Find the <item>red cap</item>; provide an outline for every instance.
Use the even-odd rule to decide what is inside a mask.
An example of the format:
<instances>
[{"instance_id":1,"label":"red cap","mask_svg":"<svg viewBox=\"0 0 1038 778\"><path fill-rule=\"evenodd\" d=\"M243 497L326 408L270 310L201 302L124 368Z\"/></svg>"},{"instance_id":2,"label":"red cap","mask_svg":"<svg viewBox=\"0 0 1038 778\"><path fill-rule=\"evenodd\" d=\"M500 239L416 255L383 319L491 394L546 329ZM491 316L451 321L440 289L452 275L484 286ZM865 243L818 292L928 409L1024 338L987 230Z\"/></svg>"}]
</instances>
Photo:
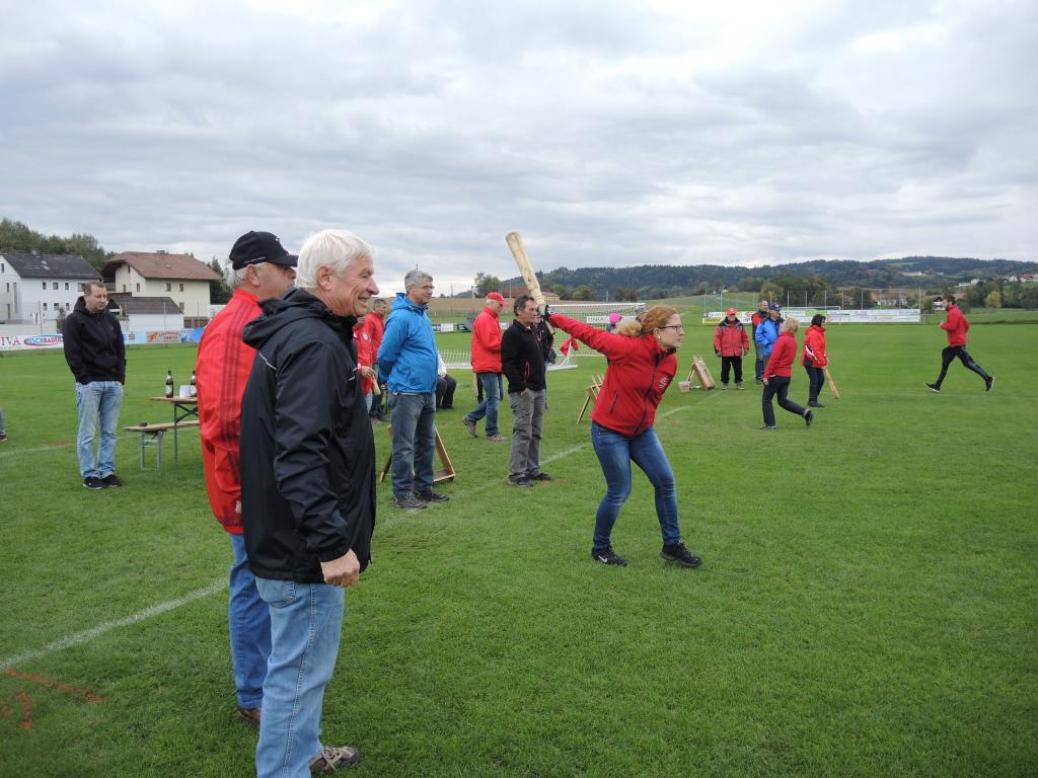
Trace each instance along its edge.
<instances>
[{"instance_id":1,"label":"red cap","mask_svg":"<svg viewBox=\"0 0 1038 778\"><path fill-rule=\"evenodd\" d=\"M486 299L497 302L503 304L505 303L505 298L498 292L491 292L486 295Z\"/></svg>"},{"instance_id":2,"label":"red cap","mask_svg":"<svg viewBox=\"0 0 1038 778\"><path fill-rule=\"evenodd\" d=\"M729 307L726 312L726 315L738 315L738 314L737 310L733 307Z\"/></svg>"}]
</instances>

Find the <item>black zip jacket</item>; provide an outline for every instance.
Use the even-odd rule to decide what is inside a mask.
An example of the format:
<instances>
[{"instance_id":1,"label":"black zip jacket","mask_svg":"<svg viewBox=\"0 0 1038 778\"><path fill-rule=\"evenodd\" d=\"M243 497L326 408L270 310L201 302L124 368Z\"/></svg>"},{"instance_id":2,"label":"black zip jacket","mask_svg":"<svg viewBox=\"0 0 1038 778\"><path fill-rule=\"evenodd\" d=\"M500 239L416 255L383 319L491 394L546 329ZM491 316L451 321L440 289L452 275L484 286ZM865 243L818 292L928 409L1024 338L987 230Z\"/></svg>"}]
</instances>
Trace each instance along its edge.
<instances>
[{"instance_id":1,"label":"black zip jacket","mask_svg":"<svg viewBox=\"0 0 1038 778\"><path fill-rule=\"evenodd\" d=\"M375 521L375 453L371 427L357 374L356 352L352 334L355 318L335 316L319 299L297 288L282 298L261 302L264 315L245 326L243 340L258 351L242 400L240 459L243 527L250 570L259 577L309 583L323 583L320 563L336 559L352 548L364 570L370 561L370 543Z\"/></svg>"},{"instance_id":2,"label":"black zip jacket","mask_svg":"<svg viewBox=\"0 0 1038 778\"><path fill-rule=\"evenodd\" d=\"M126 364L123 335L117 318L106 309L94 314L87 309L84 298L80 295L72 312L65 319L62 332L64 353L68 365L78 384L86 384L96 381L116 381L125 384Z\"/></svg>"},{"instance_id":3,"label":"black zip jacket","mask_svg":"<svg viewBox=\"0 0 1038 778\"><path fill-rule=\"evenodd\" d=\"M527 388L534 390L542 390L546 388L544 355L541 342L532 328L528 329L520 324L518 320L514 320L512 324L502 335L501 348L502 370L508 379L508 394L520 392Z\"/></svg>"}]
</instances>

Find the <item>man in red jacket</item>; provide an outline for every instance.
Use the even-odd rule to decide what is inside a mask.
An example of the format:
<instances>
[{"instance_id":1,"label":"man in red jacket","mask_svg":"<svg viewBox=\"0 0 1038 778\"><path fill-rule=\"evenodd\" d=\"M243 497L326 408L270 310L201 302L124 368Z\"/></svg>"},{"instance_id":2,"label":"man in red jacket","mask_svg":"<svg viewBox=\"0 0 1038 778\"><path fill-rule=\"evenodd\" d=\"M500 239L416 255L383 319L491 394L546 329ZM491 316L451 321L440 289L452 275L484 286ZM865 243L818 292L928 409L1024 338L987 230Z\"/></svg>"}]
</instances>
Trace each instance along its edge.
<instances>
[{"instance_id":1,"label":"man in red jacket","mask_svg":"<svg viewBox=\"0 0 1038 778\"><path fill-rule=\"evenodd\" d=\"M463 417L463 424L473 437L477 437L476 423L485 416L487 439L494 442L503 442L507 439L498 432L498 410L502 395L501 378L502 369L501 354L502 333L499 321L499 315L505 303L504 297L499 292L490 292L486 298L486 308L474 319L471 343L471 364L482 390L482 400L473 411Z\"/></svg>"},{"instance_id":2,"label":"man in red jacket","mask_svg":"<svg viewBox=\"0 0 1038 778\"><path fill-rule=\"evenodd\" d=\"M946 320L938 325L946 331L948 346L942 350L942 366L938 379L933 383L925 384L931 391L939 393L948 368L955 358L959 359L965 367L981 376L985 383L986 391L990 391L994 382L994 378L984 371L966 350L967 334L970 326L968 321L959 308L955 304L955 296L946 294L945 298L946 310Z\"/></svg>"},{"instance_id":3,"label":"man in red jacket","mask_svg":"<svg viewBox=\"0 0 1038 778\"><path fill-rule=\"evenodd\" d=\"M255 726L259 726L263 687L271 645L269 607L259 598L254 576L248 567L243 537L239 459L241 402L256 352L241 340L244 326L262 313L258 301L281 296L293 285L297 258L284 250L277 237L267 232L249 232L236 241L230 255L234 293L229 303L208 323L199 345L196 368L198 408L206 488L212 512L230 536L233 554L228 615L232 662L240 718Z\"/></svg>"},{"instance_id":4,"label":"man in red jacket","mask_svg":"<svg viewBox=\"0 0 1038 778\"><path fill-rule=\"evenodd\" d=\"M742 357L749 353L749 341L744 326L739 320L737 310L732 307L727 309L726 316L719 324L715 330L713 342L715 355L721 358L722 362L721 373L721 387L724 391L728 388L730 372L733 367L736 387L739 391L743 389Z\"/></svg>"}]
</instances>

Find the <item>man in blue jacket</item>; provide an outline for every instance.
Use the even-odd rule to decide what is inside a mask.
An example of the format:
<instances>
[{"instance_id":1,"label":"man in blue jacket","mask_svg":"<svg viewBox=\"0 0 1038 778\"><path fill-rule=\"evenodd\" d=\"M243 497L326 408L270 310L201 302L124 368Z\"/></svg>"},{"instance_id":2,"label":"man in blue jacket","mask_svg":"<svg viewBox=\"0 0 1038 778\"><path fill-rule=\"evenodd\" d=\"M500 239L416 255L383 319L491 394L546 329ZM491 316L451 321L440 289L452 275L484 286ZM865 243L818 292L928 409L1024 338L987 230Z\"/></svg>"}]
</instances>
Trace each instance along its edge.
<instances>
[{"instance_id":1,"label":"man in blue jacket","mask_svg":"<svg viewBox=\"0 0 1038 778\"><path fill-rule=\"evenodd\" d=\"M395 507L408 510L424 509L429 502L445 502L449 497L433 490L433 461L435 449L435 395L438 361L438 353L431 324L427 312L434 288L432 276L416 269L408 272L404 279L405 293L398 293L390 312L377 358L380 375L386 380L392 430L392 483Z\"/></svg>"},{"instance_id":2,"label":"man in blue jacket","mask_svg":"<svg viewBox=\"0 0 1038 778\"><path fill-rule=\"evenodd\" d=\"M757 326L754 338L759 350L763 364L767 364L779 334L783 319L781 315L782 306L777 303L771 303L769 307L769 318L765 319Z\"/></svg>"}]
</instances>

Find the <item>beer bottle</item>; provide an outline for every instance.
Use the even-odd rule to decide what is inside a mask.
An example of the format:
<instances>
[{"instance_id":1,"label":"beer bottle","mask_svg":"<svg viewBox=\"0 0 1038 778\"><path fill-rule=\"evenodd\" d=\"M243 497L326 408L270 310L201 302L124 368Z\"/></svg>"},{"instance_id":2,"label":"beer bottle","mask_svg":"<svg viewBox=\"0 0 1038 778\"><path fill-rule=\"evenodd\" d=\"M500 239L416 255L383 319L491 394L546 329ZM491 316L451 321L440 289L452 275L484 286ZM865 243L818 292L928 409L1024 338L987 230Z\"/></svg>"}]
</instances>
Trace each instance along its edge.
<instances>
[{"instance_id":1,"label":"beer bottle","mask_svg":"<svg viewBox=\"0 0 1038 778\"><path fill-rule=\"evenodd\" d=\"M192 397L197 396L196 381L196 374L195 370L192 370L190 381L190 393Z\"/></svg>"},{"instance_id":2,"label":"beer bottle","mask_svg":"<svg viewBox=\"0 0 1038 778\"><path fill-rule=\"evenodd\" d=\"M171 370L168 370L165 382L165 398L172 398L174 395L174 381Z\"/></svg>"}]
</instances>

